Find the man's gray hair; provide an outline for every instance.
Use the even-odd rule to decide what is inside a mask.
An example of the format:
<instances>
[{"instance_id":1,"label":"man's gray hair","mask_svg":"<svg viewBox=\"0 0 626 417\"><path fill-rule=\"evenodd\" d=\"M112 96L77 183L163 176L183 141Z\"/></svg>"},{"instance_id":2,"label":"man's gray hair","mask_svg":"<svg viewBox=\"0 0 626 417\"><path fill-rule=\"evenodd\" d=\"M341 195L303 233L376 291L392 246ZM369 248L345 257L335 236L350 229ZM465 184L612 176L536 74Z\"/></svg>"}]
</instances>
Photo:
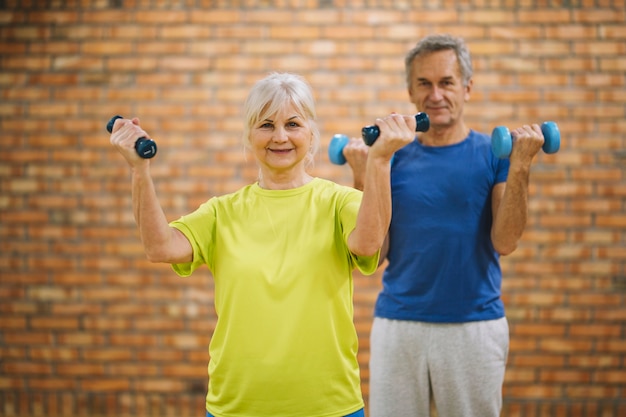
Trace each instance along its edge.
<instances>
[{"instance_id":1,"label":"man's gray hair","mask_svg":"<svg viewBox=\"0 0 626 417\"><path fill-rule=\"evenodd\" d=\"M430 35L420 40L407 54L405 58L405 66L407 87L410 88L412 83L411 76L411 69L413 61L420 55L426 55L435 52L445 50L453 50L456 54L463 83L467 87L473 75L472 63L470 54L465 42L462 38L446 34L436 34Z\"/></svg>"}]
</instances>

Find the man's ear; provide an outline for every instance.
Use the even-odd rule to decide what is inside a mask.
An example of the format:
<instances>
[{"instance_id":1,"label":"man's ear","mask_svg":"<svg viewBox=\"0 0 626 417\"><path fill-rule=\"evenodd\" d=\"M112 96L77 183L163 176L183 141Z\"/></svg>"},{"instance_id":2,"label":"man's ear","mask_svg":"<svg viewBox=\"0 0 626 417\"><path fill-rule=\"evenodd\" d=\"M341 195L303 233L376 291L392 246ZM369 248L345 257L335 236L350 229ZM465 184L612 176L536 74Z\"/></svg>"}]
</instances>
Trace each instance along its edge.
<instances>
[{"instance_id":1,"label":"man's ear","mask_svg":"<svg viewBox=\"0 0 626 417\"><path fill-rule=\"evenodd\" d=\"M473 87L473 79L470 79L465 87L465 93L464 97L466 102L469 101L471 92Z\"/></svg>"}]
</instances>

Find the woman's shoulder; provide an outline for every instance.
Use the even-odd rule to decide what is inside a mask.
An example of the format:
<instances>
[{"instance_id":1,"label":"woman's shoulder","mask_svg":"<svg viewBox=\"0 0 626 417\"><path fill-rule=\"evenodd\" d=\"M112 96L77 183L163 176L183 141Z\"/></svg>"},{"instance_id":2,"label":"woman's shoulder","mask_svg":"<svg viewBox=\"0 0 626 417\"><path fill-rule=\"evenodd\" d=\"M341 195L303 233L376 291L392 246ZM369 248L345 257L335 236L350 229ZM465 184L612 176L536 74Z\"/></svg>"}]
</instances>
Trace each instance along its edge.
<instances>
[{"instance_id":1,"label":"woman's shoulder","mask_svg":"<svg viewBox=\"0 0 626 417\"><path fill-rule=\"evenodd\" d=\"M325 201L330 202L334 205L343 206L346 204L355 203L360 203L362 196L362 191L356 189L352 187L329 180L325 179L317 178L314 185L314 191L318 198Z\"/></svg>"},{"instance_id":2,"label":"woman's shoulder","mask_svg":"<svg viewBox=\"0 0 626 417\"><path fill-rule=\"evenodd\" d=\"M350 186L344 185L334 181L328 179L320 178L316 178L312 181L315 181L315 187L320 190L326 190L339 193L346 193L353 194L351 193L361 194L362 192Z\"/></svg>"}]
</instances>

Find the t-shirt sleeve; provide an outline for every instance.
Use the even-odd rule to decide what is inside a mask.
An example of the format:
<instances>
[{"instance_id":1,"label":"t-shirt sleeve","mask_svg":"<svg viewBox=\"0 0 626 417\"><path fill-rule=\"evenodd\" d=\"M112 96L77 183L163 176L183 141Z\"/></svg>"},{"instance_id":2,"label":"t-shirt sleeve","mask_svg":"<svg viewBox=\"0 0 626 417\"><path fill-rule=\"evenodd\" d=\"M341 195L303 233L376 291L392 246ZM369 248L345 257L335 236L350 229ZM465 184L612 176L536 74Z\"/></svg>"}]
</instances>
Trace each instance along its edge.
<instances>
[{"instance_id":1,"label":"t-shirt sleeve","mask_svg":"<svg viewBox=\"0 0 626 417\"><path fill-rule=\"evenodd\" d=\"M510 164L510 160L507 158L503 159L498 159L496 171L496 179L495 184L507 181Z\"/></svg>"},{"instance_id":2,"label":"t-shirt sleeve","mask_svg":"<svg viewBox=\"0 0 626 417\"><path fill-rule=\"evenodd\" d=\"M356 221L361 203L362 196L362 192L357 190L353 190L347 194L345 203L340 210L339 216L342 227L344 241L347 249L347 242L349 236L356 226ZM377 270L380 254L380 248L375 255L369 256L357 256L348 251L350 255L353 265L360 270L359 271L365 275L371 275Z\"/></svg>"},{"instance_id":3,"label":"t-shirt sleeve","mask_svg":"<svg viewBox=\"0 0 626 417\"><path fill-rule=\"evenodd\" d=\"M216 200L212 199L202 205L195 211L176 220L171 222L170 226L179 230L186 236L192 246L193 254L193 258L191 262L186 263L172 264L172 269L180 276L185 277L190 275L199 267L204 264L208 265L211 270L213 256L213 252L216 220L215 201Z\"/></svg>"}]
</instances>

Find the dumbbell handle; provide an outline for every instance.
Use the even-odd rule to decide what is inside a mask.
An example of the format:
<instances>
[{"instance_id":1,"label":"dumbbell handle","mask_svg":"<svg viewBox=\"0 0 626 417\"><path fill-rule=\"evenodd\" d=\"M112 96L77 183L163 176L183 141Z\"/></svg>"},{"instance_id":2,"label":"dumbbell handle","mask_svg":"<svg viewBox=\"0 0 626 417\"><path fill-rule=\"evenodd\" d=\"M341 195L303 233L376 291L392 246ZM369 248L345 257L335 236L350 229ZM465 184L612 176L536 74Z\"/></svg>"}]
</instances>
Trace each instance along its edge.
<instances>
[{"instance_id":1,"label":"dumbbell handle","mask_svg":"<svg viewBox=\"0 0 626 417\"><path fill-rule=\"evenodd\" d=\"M375 141L376 141L380 134L380 128L376 125L369 126L362 127L362 137L367 146L372 146ZM416 132L425 132L429 129L430 125L429 118L427 114L422 112L418 112L415 116L416 126Z\"/></svg>"},{"instance_id":2,"label":"dumbbell handle","mask_svg":"<svg viewBox=\"0 0 626 417\"><path fill-rule=\"evenodd\" d=\"M140 157L145 159L149 159L155 156L157 152L157 148L156 143L152 140L145 137L141 137L136 140L135 145L135 149L137 153ZM111 134L115 121L118 119L123 119L123 117L119 115L114 115L109 121L106 126L107 131Z\"/></svg>"},{"instance_id":3,"label":"dumbbell handle","mask_svg":"<svg viewBox=\"0 0 626 417\"><path fill-rule=\"evenodd\" d=\"M335 134L331 140L328 151L330 161L334 164L341 165L345 164L347 162L343 154L343 149L349 141L349 138L343 134ZM379 126L373 125L371 126L366 126L362 128L362 137L365 144L371 147L380 135ZM430 126L428 114L420 112L415 115L416 125L416 131L423 132L427 131Z\"/></svg>"},{"instance_id":4,"label":"dumbbell handle","mask_svg":"<svg viewBox=\"0 0 626 417\"><path fill-rule=\"evenodd\" d=\"M508 158L511 154L513 143L513 138L508 128L504 126L498 126L493 129L491 137L492 150L495 156L501 159ZM560 132L557 124L552 121L547 121L542 123L541 130L544 137L544 143L542 147L543 151L548 154L556 153L560 148Z\"/></svg>"}]
</instances>

